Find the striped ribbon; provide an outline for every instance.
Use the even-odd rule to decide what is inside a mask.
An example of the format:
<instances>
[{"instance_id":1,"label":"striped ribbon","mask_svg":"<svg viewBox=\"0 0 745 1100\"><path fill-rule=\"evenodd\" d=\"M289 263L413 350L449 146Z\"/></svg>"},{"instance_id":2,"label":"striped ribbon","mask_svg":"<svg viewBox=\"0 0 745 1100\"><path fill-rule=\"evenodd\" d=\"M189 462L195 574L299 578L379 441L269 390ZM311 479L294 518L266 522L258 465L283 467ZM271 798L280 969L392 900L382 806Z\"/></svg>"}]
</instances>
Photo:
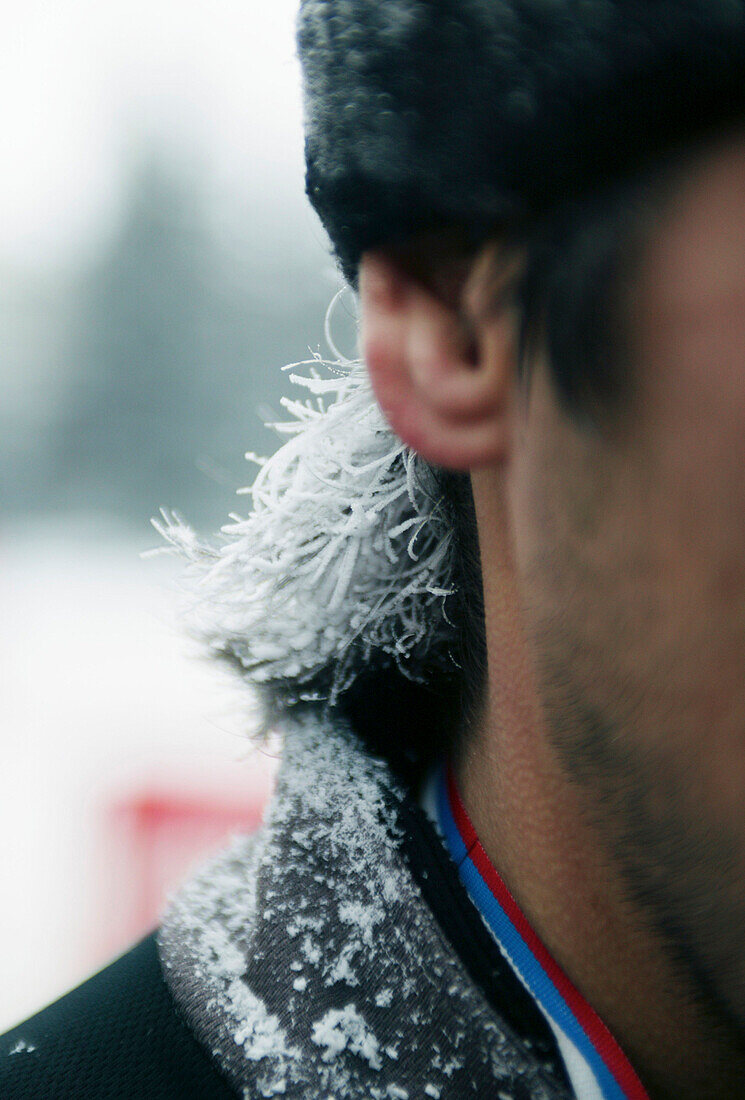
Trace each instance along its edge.
<instances>
[{"instance_id":1,"label":"striped ribbon","mask_svg":"<svg viewBox=\"0 0 745 1100\"><path fill-rule=\"evenodd\" d=\"M577 1049L594 1076L603 1100L648 1100L648 1095L620 1047L606 1026L564 973L535 933L485 852L463 805L451 767L442 766L437 777L436 793L437 813L441 830L458 869L462 881L516 972L548 1018L558 1027Z\"/></svg>"}]
</instances>

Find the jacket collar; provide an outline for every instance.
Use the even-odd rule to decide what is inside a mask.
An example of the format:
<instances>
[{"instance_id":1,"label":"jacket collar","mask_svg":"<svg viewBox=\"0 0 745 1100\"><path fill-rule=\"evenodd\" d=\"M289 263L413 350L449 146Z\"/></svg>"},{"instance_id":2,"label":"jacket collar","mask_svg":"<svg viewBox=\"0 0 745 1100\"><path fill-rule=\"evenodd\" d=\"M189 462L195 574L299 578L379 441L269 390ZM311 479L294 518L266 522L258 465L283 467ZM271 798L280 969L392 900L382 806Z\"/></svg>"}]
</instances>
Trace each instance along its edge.
<instances>
[{"instance_id":1,"label":"jacket collar","mask_svg":"<svg viewBox=\"0 0 745 1100\"><path fill-rule=\"evenodd\" d=\"M401 809L409 799L382 760L368 754L350 728L310 712L286 725L283 764L266 823L260 833L238 839L182 888L169 905L159 932L159 946L166 979L179 1010L226 1075L245 1097L283 1095L297 1100L430 1097L441 1100L490 1095L555 1100L570 1095L532 1047L489 1004L444 935L408 867L402 848Z\"/></svg>"}]
</instances>

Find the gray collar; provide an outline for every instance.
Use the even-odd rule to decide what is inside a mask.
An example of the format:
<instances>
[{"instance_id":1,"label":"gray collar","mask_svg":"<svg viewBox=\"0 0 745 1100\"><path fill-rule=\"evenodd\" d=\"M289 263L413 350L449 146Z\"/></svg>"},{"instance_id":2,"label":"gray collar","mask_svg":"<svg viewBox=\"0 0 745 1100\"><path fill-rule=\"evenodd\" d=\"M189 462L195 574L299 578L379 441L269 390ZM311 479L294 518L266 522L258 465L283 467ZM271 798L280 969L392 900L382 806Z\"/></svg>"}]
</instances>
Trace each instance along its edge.
<instances>
[{"instance_id":1,"label":"gray collar","mask_svg":"<svg viewBox=\"0 0 745 1100\"><path fill-rule=\"evenodd\" d=\"M526 1100L566 1100L568 1095L526 1043L494 1012L446 940L411 875L402 852L396 808L404 796L386 765L366 752L349 729L307 715L286 729L283 766L265 826L255 836L241 837L180 890L166 911L158 937L165 978L188 1024L243 1098L283 1096L295 1100L463 1100L466 1096Z\"/></svg>"}]
</instances>

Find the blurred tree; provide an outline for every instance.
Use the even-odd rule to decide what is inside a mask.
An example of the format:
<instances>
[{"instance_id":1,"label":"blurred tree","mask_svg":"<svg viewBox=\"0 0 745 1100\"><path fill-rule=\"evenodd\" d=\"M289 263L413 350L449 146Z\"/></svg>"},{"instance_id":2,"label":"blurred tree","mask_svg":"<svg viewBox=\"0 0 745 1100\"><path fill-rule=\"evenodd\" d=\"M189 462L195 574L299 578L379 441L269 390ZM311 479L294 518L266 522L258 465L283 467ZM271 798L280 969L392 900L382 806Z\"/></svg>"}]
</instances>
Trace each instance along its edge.
<instances>
[{"instance_id":1,"label":"blurred tree","mask_svg":"<svg viewBox=\"0 0 745 1100\"><path fill-rule=\"evenodd\" d=\"M324 313L334 286L318 276L323 253L312 238L293 251L277 248L265 234L255 234L254 247L226 249L215 231L208 204L193 175L184 174L153 154L142 158L133 170L120 225L94 266L80 280L75 324L69 352L70 377L54 428L53 476L58 507L112 512L142 529L162 505L183 510L197 523L220 523L235 505L234 489L253 475L241 462L243 452L277 446L263 425L256 409L267 405L279 413L279 395L288 388L279 368L287 361L306 357L309 344L320 344ZM265 218L265 205L252 208L257 222Z\"/></svg>"},{"instance_id":2,"label":"blurred tree","mask_svg":"<svg viewBox=\"0 0 745 1100\"><path fill-rule=\"evenodd\" d=\"M71 347L72 376L57 436L57 468L61 483L61 502L111 510L127 518L170 501L182 505L193 498L194 463L206 440L216 435L227 401L218 374L224 361L226 337L216 305L217 257L205 229L205 218L196 191L151 157L139 164L130 182L121 225L97 264L81 280L77 333Z\"/></svg>"},{"instance_id":3,"label":"blurred tree","mask_svg":"<svg viewBox=\"0 0 745 1100\"><path fill-rule=\"evenodd\" d=\"M67 350L74 281L68 272L41 272L5 262L0 268L0 375L2 382L0 401L0 519L21 512L48 508L50 501L50 485L55 483L55 474L50 465L50 427L56 422L57 412L66 395L69 374Z\"/></svg>"}]
</instances>

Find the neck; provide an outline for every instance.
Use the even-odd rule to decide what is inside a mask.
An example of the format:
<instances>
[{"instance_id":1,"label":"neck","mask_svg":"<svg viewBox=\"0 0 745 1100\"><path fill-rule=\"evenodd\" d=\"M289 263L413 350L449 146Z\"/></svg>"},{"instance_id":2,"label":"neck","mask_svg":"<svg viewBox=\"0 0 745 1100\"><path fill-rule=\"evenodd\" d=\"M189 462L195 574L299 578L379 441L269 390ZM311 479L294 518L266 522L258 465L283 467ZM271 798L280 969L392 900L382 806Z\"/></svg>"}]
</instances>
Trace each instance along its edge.
<instances>
[{"instance_id":1,"label":"neck","mask_svg":"<svg viewBox=\"0 0 745 1100\"><path fill-rule=\"evenodd\" d=\"M679 960L681 952L655 928L651 913L636 902L612 849L609 827L603 827L603 807L590 802L593 792L571 781L554 752L548 732L518 579L517 549L523 516L515 495L516 473L474 472L471 477L479 529L488 661L488 686L483 714L455 768L464 804L484 848L535 931L563 971L612 1032L653 1100L728 1100L742 1093L745 1065L742 1036L708 999Z\"/></svg>"},{"instance_id":2,"label":"neck","mask_svg":"<svg viewBox=\"0 0 745 1100\"><path fill-rule=\"evenodd\" d=\"M489 668L490 684L485 712L455 770L464 804L487 853L548 951L612 1032L654 1100L716 1100L737 1095L745 1075L742 1041L706 1010L643 911L635 903L589 815L581 793L568 781L551 749L540 714L530 661L509 594L509 579L501 577L500 597L496 605L485 591L488 624L499 627L498 666Z\"/></svg>"}]
</instances>

